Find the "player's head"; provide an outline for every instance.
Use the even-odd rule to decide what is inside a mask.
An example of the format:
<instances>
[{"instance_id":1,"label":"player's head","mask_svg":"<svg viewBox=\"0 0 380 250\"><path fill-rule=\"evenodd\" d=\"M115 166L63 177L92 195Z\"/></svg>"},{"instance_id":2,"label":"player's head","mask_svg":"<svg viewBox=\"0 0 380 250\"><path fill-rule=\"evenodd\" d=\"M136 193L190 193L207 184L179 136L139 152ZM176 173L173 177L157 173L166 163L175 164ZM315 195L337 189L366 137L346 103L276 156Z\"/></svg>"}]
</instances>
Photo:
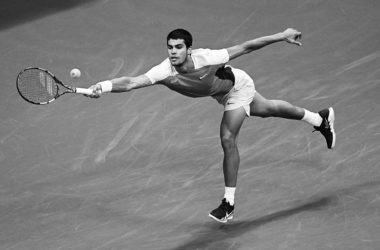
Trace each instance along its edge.
<instances>
[{"instance_id":1,"label":"player's head","mask_svg":"<svg viewBox=\"0 0 380 250\"><path fill-rule=\"evenodd\" d=\"M187 31L183 29L177 29L170 32L167 37L167 43L168 53L170 61L173 66L179 66L183 65L191 54L192 38L191 34Z\"/></svg>"},{"instance_id":2,"label":"player's head","mask_svg":"<svg viewBox=\"0 0 380 250\"><path fill-rule=\"evenodd\" d=\"M168 43L170 39L175 40L179 39L183 39L186 46L188 48L192 46L192 42L193 40L192 36L189 31L188 31L184 29L176 29L172 31L167 35L167 41Z\"/></svg>"}]
</instances>

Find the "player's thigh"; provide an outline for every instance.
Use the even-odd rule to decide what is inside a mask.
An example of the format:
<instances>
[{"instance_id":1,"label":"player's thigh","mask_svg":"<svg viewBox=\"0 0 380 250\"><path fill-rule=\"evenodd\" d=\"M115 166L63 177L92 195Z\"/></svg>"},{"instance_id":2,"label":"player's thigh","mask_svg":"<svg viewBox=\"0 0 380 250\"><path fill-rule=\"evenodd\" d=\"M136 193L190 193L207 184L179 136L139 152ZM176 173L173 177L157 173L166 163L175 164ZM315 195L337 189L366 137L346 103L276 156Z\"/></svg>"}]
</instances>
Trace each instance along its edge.
<instances>
[{"instance_id":1,"label":"player's thigh","mask_svg":"<svg viewBox=\"0 0 380 250\"><path fill-rule=\"evenodd\" d=\"M239 107L239 108L233 110L229 110L224 112L221 124L220 131L220 135L222 139L225 138L237 137L244 120L246 116L246 112L244 108L243 107Z\"/></svg>"},{"instance_id":2,"label":"player's thigh","mask_svg":"<svg viewBox=\"0 0 380 250\"><path fill-rule=\"evenodd\" d=\"M272 115L273 111L276 109L276 105L274 104L272 100L269 100L267 99L258 92L256 92L253 100L250 105L250 115L253 116L267 117Z\"/></svg>"}]
</instances>

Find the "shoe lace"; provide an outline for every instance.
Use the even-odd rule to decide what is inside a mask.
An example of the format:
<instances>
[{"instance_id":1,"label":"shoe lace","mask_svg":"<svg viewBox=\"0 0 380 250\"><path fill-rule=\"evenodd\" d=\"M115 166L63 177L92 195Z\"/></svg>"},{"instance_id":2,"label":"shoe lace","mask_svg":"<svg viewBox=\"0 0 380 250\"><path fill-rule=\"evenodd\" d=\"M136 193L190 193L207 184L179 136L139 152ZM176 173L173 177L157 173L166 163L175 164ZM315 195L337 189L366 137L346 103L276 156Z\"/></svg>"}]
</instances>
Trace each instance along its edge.
<instances>
[{"instance_id":1,"label":"shoe lace","mask_svg":"<svg viewBox=\"0 0 380 250\"><path fill-rule=\"evenodd\" d=\"M219 208L226 212L230 211L229 210L229 206L230 206L225 199L223 199L221 204L220 204Z\"/></svg>"},{"instance_id":2,"label":"shoe lace","mask_svg":"<svg viewBox=\"0 0 380 250\"><path fill-rule=\"evenodd\" d=\"M314 125L314 130L311 132L313 133L317 131L323 132L325 130L330 128L330 123L327 118L323 118L321 125L319 127L315 126Z\"/></svg>"}]
</instances>

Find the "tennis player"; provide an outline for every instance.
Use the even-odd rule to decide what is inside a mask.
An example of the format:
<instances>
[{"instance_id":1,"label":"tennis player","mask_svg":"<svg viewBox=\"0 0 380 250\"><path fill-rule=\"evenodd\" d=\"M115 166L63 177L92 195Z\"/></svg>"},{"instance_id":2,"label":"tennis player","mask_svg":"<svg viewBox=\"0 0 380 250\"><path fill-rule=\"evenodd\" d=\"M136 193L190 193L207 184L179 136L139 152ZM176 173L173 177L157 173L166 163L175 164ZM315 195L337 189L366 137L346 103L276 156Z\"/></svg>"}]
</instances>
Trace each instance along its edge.
<instances>
[{"instance_id":1,"label":"tennis player","mask_svg":"<svg viewBox=\"0 0 380 250\"><path fill-rule=\"evenodd\" d=\"M224 49L192 49L192 35L184 29L177 29L170 32L167 37L168 58L152 68L144 74L134 77L125 76L97 83L89 88L94 92L88 97L97 98L107 92L125 92L158 84L165 85L170 89L179 93L193 98L211 96L224 106L224 114L221 122L220 133L221 144L224 152L223 169L225 185L224 197L219 207L210 212L209 216L216 221L224 223L233 218L235 201L234 201L239 164L240 160L237 143L239 132L245 118L250 116L269 117L277 117L304 121L312 126L324 136L328 149L335 147L336 137L334 130L334 111L332 107L321 110L317 113L293 105L283 100L269 100L264 97L256 90L254 82L250 76L242 70L226 65L229 61L271 44L284 41L290 44L300 46L301 32L289 27L283 32L250 40Z\"/></svg>"}]
</instances>

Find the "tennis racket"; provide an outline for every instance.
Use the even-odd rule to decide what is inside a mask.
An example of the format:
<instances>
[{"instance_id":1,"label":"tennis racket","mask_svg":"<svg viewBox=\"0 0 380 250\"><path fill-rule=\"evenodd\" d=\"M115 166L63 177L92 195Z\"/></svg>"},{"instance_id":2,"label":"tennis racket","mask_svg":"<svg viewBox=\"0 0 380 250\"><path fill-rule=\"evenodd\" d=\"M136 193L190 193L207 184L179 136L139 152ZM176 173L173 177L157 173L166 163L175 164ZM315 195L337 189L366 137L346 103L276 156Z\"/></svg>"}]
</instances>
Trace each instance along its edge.
<instances>
[{"instance_id":1,"label":"tennis racket","mask_svg":"<svg viewBox=\"0 0 380 250\"><path fill-rule=\"evenodd\" d=\"M92 95L92 90L84 88L77 88L69 86L60 81L57 77L47 70L37 67L31 67L23 70L18 74L17 79L17 89L22 98L28 102L33 104L42 105L48 104L52 102L62 95L69 93L74 93Z\"/></svg>"}]
</instances>

